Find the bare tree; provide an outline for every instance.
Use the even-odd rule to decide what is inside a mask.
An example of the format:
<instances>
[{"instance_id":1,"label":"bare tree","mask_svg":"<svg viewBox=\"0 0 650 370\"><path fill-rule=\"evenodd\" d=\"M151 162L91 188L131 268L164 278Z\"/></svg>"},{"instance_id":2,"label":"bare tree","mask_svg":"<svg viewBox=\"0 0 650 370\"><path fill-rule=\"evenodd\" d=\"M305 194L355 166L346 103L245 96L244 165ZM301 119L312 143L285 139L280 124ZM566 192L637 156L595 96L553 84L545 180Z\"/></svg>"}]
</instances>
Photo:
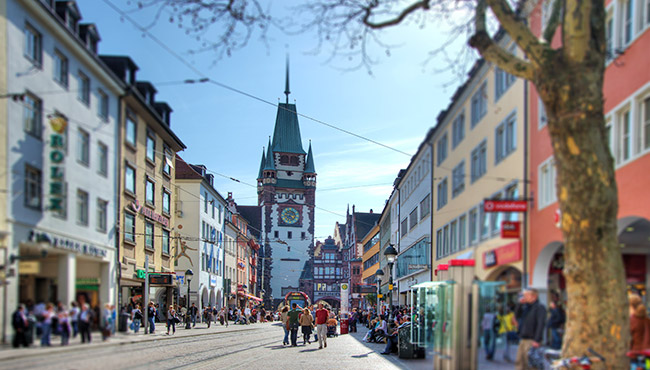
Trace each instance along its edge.
<instances>
[{"instance_id":1,"label":"bare tree","mask_svg":"<svg viewBox=\"0 0 650 370\"><path fill-rule=\"evenodd\" d=\"M310 0L294 9L300 16L292 23L279 25L290 32L316 31L317 39L316 51L326 45L335 57L360 58L362 66L374 63L366 47L373 42L384 48L380 32L386 28L410 22L426 23L432 19L448 19L459 12L471 12L471 23L459 22L454 29L457 35L467 33L471 47L478 51L483 58L509 73L531 82L536 88L547 110L549 128L557 169L557 193L562 216L562 230L565 241L565 274L568 295L567 322L563 351L563 355L583 356L591 348L604 355L607 361L600 367L625 368L627 361L625 355L630 338L624 270L617 238L617 218L618 201L613 159L609 149L604 118L603 85L606 54L604 1L572 0L554 0L548 23L540 38L529 27L526 17L539 1L533 0L512 4L507 0ZM273 21L256 0L150 0L149 4L156 3L171 7L179 22L190 19L190 33L200 33L210 26L218 24L224 30L217 42L228 52L243 43L230 44L236 24L251 32L258 23L264 29ZM515 56L495 42L488 29L487 9L491 11L498 24L526 55L526 59ZM246 41L252 33L243 33Z\"/></svg>"}]
</instances>

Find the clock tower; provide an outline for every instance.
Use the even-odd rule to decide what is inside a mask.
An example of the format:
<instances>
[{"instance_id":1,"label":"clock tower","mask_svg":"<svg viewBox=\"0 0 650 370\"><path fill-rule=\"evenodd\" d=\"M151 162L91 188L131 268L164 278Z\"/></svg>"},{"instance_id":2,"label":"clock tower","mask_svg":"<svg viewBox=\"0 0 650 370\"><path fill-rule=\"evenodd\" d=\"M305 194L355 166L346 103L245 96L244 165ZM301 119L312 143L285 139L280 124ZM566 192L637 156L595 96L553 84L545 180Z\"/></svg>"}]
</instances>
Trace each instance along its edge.
<instances>
[{"instance_id":1,"label":"clock tower","mask_svg":"<svg viewBox=\"0 0 650 370\"><path fill-rule=\"evenodd\" d=\"M314 222L316 178L311 142L306 153L303 148L296 106L289 103L289 67L287 59L285 103L278 103L274 132L265 151L263 150L257 181L258 203L262 211L262 241L264 245L263 275L260 281L265 292L264 297L266 306L275 308L288 292L299 290L299 279L312 250L314 239Z\"/></svg>"}]
</instances>

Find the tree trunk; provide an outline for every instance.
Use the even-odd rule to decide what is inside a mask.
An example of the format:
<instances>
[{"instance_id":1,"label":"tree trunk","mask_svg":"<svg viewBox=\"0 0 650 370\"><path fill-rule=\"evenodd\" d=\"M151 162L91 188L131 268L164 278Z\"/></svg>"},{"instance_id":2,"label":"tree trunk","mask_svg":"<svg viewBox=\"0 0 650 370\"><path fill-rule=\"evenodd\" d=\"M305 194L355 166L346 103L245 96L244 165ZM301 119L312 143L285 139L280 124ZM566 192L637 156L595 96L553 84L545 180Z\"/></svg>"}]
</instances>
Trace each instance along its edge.
<instances>
[{"instance_id":1,"label":"tree trunk","mask_svg":"<svg viewBox=\"0 0 650 370\"><path fill-rule=\"evenodd\" d=\"M625 355L630 343L629 321L624 270L617 232L618 200L613 158L610 151L604 118L603 95L604 62L600 53L591 53L580 63L571 63L560 50L546 52L545 62L535 75L534 82L547 109L548 123L557 171L557 196L562 215L562 230L565 241L564 256L565 262L564 273L567 283L567 322L563 347L563 356L579 356L588 355L591 348L606 358L606 362L594 368L626 368L627 360Z\"/></svg>"}]
</instances>

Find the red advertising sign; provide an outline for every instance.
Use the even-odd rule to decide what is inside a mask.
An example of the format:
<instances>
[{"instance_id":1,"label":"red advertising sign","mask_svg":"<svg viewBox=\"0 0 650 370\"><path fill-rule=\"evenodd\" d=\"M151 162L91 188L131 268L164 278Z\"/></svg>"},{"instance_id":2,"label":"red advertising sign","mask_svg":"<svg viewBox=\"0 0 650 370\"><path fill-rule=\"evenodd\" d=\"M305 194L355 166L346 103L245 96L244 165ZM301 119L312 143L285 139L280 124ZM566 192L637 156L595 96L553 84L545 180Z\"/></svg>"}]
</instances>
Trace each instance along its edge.
<instances>
[{"instance_id":1,"label":"red advertising sign","mask_svg":"<svg viewBox=\"0 0 650 370\"><path fill-rule=\"evenodd\" d=\"M520 236L520 230L521 222L517 221L502 221L501 228L501 238L513 238L518 239Z\"/></svg>"},{"instance_id":2,"label":"red advertising sign","mask_svg":"<svg viewBox=\"0 0 650 370\"><path fill-rule=\"evenodd\" d=\"M501 265L514 262L521 260L521 241L516 241L511 243L494 249L486 252L484 252L483 259L484 267L487 268Z\"/></svg>"},{"instance_id":3,"label":"red advertising sign","mask_svg":"<svg viewBox=\"0 0 650 370\"><path fill-rule=\"evenodd\" d=\"M484 200L484 212L523 212L527 211L527 201L501 200Z\"/></svg>"}]
</instances>

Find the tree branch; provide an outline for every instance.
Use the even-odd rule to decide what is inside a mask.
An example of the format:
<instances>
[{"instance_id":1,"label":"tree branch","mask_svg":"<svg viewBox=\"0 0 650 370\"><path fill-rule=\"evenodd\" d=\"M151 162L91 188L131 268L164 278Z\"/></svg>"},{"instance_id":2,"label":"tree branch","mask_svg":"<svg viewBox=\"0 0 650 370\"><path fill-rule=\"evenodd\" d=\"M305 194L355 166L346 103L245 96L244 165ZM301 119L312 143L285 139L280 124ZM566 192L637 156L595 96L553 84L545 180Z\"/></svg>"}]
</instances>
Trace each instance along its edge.
<instances>
[{"instance_id":1,"label":"tree branch","mask_svg":"<svg viewBox=\"0 0 650 370\"><path fill-rule=\"evenodd\" d=\"M591 35L591 25L590 21L592 6L591 1L581 0L566 0L566 9L563 22L563 50L567 60L579 63L583 61L588 54Z\"/></svg>"},{"instance_id":2,"label":"tree branch","mask_svg":"<svg viewBox=\"0 0 650 370\"><path fill-rule=\"evenodd\" d=\"M544 39L550 44L551 43L561 19L560 17L563 4L564 4L564 0L554 0L551 15L548 22L543 34Z\"/></svg>"},{"instance_id":3,"label":"tree branch","mask_svg":"<svg viewBox=\"0 0 650 370\"><path fill-rule=\"evenodd\" d=\"M421 0L412 4L403 10L394 18L381 22L376 23L369 20L372 15L372 11L379 5L379 1L372 1L371 4L365 7L365 15L362 20L363 24L372 29L378 29L396 25L400 23L410 14L418 10L418 9L429 10L430 8L430 0Z\"/></svg>"},{"instance_id":4,"label":"tree branch","mask_svg":"<svg viewBox=\"0 0 650 370\"><path fill-rule=\"evenodd\" d=\"M518 18L506 0L485 0L498 20L501 26L511 37L517 44L529 57L533 64L538 65L542 64L542 55L545 47L540 43L538 39L532 32L524 21Z\"/></svg>"}]
</instances>

